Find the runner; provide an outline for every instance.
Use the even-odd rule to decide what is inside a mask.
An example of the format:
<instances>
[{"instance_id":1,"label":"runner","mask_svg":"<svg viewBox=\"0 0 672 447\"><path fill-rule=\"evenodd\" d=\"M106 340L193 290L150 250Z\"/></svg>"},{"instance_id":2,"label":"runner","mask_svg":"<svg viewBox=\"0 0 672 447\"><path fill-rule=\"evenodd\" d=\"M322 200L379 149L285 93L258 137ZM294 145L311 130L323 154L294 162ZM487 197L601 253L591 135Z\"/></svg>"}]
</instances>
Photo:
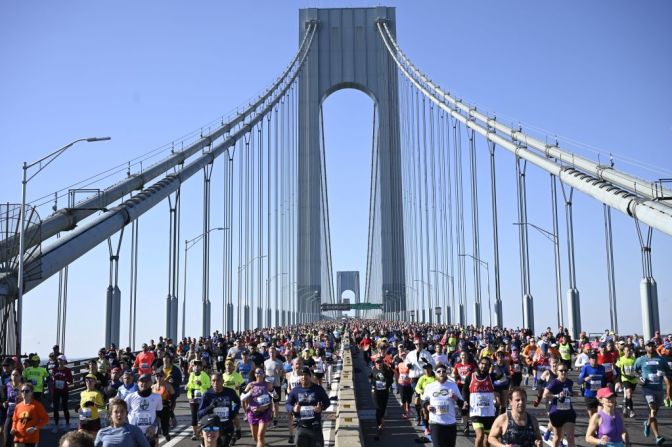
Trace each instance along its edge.
<instances>
[{"instance_id":1,"label":"runner","mask_svg":"<svg viewBox=\"0 0 672 447\"><path fill-rule=\"evenodd\" d=\"M300 359L297 358L292 361L292 370L286 374L287 388L287 398L293 389L300 385L302 376L300 373L301 367L302 369ZM294 417L293 412L289 411L288 414L288 424L289 436L288 441L290 444L294 444Z\"/></svg>"},{"instance_id":2,"label":"runner","mask_svg":"<svg viewBox=\"0 0 672 447\"><path fill-rule=\"evenodd\" d=\"M128 423L127 419L128 413L126 402L120 399L111 399L109 404L110 420L111 424L107 427L103 428L97 433L94 444L101 447L123 446L134 447L149 447L149 443L140 429L137 427Z\"/></svg>"},{"instance_id":3,"label":"runner","mask_svg":"<svg viewBox=\"0 0 672 447\"><path fill-rule=\"evenodd\" d=\"M422 397L425 387L436 380L436 378L431 364L426 363L423 368L425 374L419 378L415 387L415 391L418 397L418 402L422 403ZM417 425L424 427L424 431L423 436L430 440L429 417L427 410L420 404L420 410L415 409L419 412L419 422Z\"/></svg>"},{"instance_id":4,"label":"runner","mask_svg":"<svg viewBox=\"0 0 672 447\"><path fill-rule=\"evenodd\" d=\"M152 375L152 366L154 362L155 358L155 354L149 350L149 346L145 343L143 343L142 348L142 352L139 353L135 359L133 366L133 370L140 375L148 374Z\"/></svg>"},{"instance_id":5,"label":"runner","mask_svg":"<svg viewBox=\"0 0 672 447\"><path fill-rule=\"evenodd\" d=\"M23 370L23 376L24 380L32 383L34 390L32 394L34 400L41 402L45 382L49 375L48 371L39 365L40 359L36 354L29 357L28 367Z\"/></svg>"},{"instance_id":6,"label":"runner","mask_svg":"<svg viewBox=\"0 0 672 447\"><path fill-rule=\"evenodd\" d=\"M597 390L605 386L606 382L606 374L603 366L597 364L597 359L598 357L596 353L591 353L589 356L589 363L583 366L581 369L577 382L585 387L583 392L587 413L589 418L596 413L598 405L597 394Z\"/></svg>"},{"instance_id":7,"label":"runner","mask_svg":"<svg viewBox=\"0 0 672 447\"><path fill-rule=\"evenodd\" d=\"M21 374L16 368L11 372L9 382L3 387L3 391L0 395L3 401L3 409L6 411L5 416L6 418L3 422L3 445L7 446L11 445L13 437L10 433L13 421L13 416L16 406L21 400L21 389L22 385Z\"/></svg>"},{"instance_id":8,"label":"runner","mask_svg":"<svg viewBox=\"0 0 672 447\"><path fill-rule=\"evenodd\" d=\"M510 386L510 373L508 365L506 362L505 351L501 348L496 351L496 360L491 367L496 403L496 414L502 414L506 412L508 397L508 390Z\"/></svg>"},{"instance_id":9,"label":"runner","mask_svg":"<svg viewBox=\"0 0 672 447\"><path fill-rule=\"evenodd\" d=\"M134 378L133 373L129 370L125 370L122 376L122 383L117 390L116 398L119 399L124 400L126 396L134 392L138 389L136 384L134 382Z\"/></svg>"},{"instance_id":10,"label":"runner","mask_svg":"<svg viewBox=\"0 0 672 447\"><path fill-rule=\"evenodd\" d=\"M257 368L255 371L256 380L248 384L243 395L241 395L241 400L246 406L247 419L252 431L252 435L257 447L264 447L265 441L265 434L267 426L271 419L273 411L273 405L272 398L273 388L272 384L265 381L265 371L261 368Z\"/></svg>"},{"instance_id":11,"label":"runner","mask_svg":"<svg viewBox=\"0 0 672 447\"><path fill-rule=\"evenodd\" d=\"M58 366L52 371L51 392L53 405L54 427L51 432L56 434L61 429L60 425L59 412L62 408L65 423L64 431L68 429L70 424L70 415L68 407L69 391L73 384L73 379L71 371L66 365L67 359L63 354L58 357Z\"/></svg>"},{"instance_id":12,"label":"runner","mask_svg":"<svg viewBox=\"0 0 672 447\"><path fill-rule=\"evenodd\" d=\"M665 441L664 437L660 434L656 417L659 409L663 401L663 382L665 383L666 389L666 398L671 399L671 384L668 375L670 371L667 364L655 351L656 345L654 341L650 341L645 344L646 354L636 360L634 369L640 376L640 380L642 383L642 392L649 407L649 414L647 419L644 423L644 436L649 437L652 431L654 435L656 445L660 445Z\"/></svg>"},{"instance_id":13,"label":"runner","mask_svg":"<svg viewBox=\"0 0 672 447\"><path fill-rule=\"evenodd\" d=\"M40 431L49 421L49 417L41 403L33 398L33 384L28 382L21 385L21 395L23 400L16 405L14 413L12 417L11 435L13 435L15 445L31 446L35 446L39 443Z\"/></svg>"},{"instance_id":14,"label":"runner","mask_svg":"<svg viewBox=\"0 0 672 447\"><path fill-rule=\"evenodd\" d=\"M286 401L285 407L288 412L293 413L294 418L297 422L297 434L296 438L297 446L306 447L322 447L324 443L321 421L321 413L330 406L329 397L321 386L313 383L311 375L311 369L304 366L301 371L301 381L300 385L293 388Z\"/></svg>"},{"instance_id":15,"label":"runner","mask_svg":"<svg viewBox=\"0 0 672 447\"><path fill-rule=\"evenodd\" d=\"M155 370L154 374L155 382L152 386L152 392L160 396L162 401L162 408L157 415L160 422L161 432L167 441L171 440L170 431L170 422L172 414L171 413L171 397L175 394L175 390L166 377L165 377L161 368Z\"/></svg>"},{"instance_id":16,"label":"runner","mask_svg":"<svg viewBox=\"0 0 672 447\"><path fill-rule=\"evenodd\" d=\"M129 423L138 427L143 433L152 447L157 446L157 413L163 409L162 397L152 392L152 378L151 374L142 374L138 380L138 391L130 394L126 397L125 401L128 407L128 415Z\"/></svg>"},{"instance_id":17,"label":"runner","mask_svg":"<svg viewBox=\"0 0 672 447\"><path fill-rule=\"evenodd\" d=\"M454 365L453 372L453 377L464 395L464 384L466 380L477 368L476 364L470 360L468 351L461 351L459 355L459 361ZM469 433L469 409L464 406L461 410L462 418L463 432L466 437Z\"/></svg>"},{"instance_id":18,"label":"runner","mask_svg":"<svg viewBox=\"0 0 672 447\"><path fill-rule=\"evenodd\" d=\"M273 396L273 404L272 408L273 412L273 428L277 427L277 420L279 412L279 402L281 398L281 392L282 378L284 373L283 362L278 358L277 349L273 344L269 350L269 358L265 360L263 365L265 372L266 382L272 386ZM321 363L322 367L322 371L324 371L324 363Z\"/></svg>"},{"instance_id":19,"label":"runner","mask_svg":"<svg viewBox=\"0 0 672 447\"><path fill-rule=\"evenodd\" d=\"M384 418L388 402L390 388L394 380L392 371L389 368L384 362L382 357L379 356L376 360L374 368L372 369L369 377L374 394L374 400L376 404L376 420L377 430L376 439L378 439L382 433L384 424Z\"/></svg>"},{"instance_id":20,"label":"runner","mask_svg":"<svg viewBox=\"0 0 672 447\"><path fill-rule=\"evenodd\" d=\"M624 398L624 414L626 417L633 418L635 417L633 402L633 394L636 388L638 381L634 367L636 359L634 356L633 351L630 345L625 345L623 348L623 354L616 363L616 366L619 370L617 389L622 389Z\"/></svg>"},{"instance_id":21,"label":"runner","mask_svg":"<svg viewBox=\"0 0 672 447\"><path fill-rule=\"evenodd\" d=\"M402 419L408 419L414 390L412 385L412 381L409 374L410 370L405 361L406 354L403 345L400 344L399 352L395 358L394 362L396 366L395 371L397 378L397 391L401 398L402 416L401 414Z\"/></svg>"},{"instance_id":22,"label":"runner","mask_svg":"<svg viewBox=\"0 0 672 447\"><path fill-rule=\"evenodd\" d=\"M101 428L100 411L105 409L104 398L102 394L97 388L97 380L95 375L89 373L85 377L85 388L80 395L80 401L78 413L79 415L79 429L88 432L91 436L95 437L97 431Z\"/></svg>"},{"instance_id":23,"label":"runner","mask_svg":"<svg viewBox=\"0 0 672 447\"><path fill-rule=\"evenodd\" d=\"M469 408L473 427L475 432L475 447L485 447L487 444L487 437L496 416L493 379L490 372L491 361L487 356L479 360L477 369L466 379L463 390L464 401L464 408Z\"/></svg>"},{"instance_id":24,"label":"runner","mask_svg":"<svg viewBox=\"0 0 672 447\"><path fill-rule=\"evenodd\" d=\"M211 375L210 380L212 387L205 393L199 406L198 415L200 419L207 415L215 415L218 419L217 425L220 430L219 435L221 446L228 447L234 437L234 427L239 429L238 414L241 405L241 401L236 391L229 387L225 387L223 378L221 373L216 372Z\"/></svg>"},{"instance_id":25,"label":"runner","mask_svg":"<svg viewBox=\"0 0 672 447\"><path fill-rule=\"evenodd\" d=\"M418 337L414 337L414 343L415 349L411 350L406 356L406 364L409 370L409 375L412 381L412 385L415 391L419 379L423 374L424 365L429 365L433 368L435 365L434 360L429 352L423 348L423 341ZM417 395L415 402L416 420L417 425L422 425L422 416L420 395Z\"/></svg>"},{"instance_id":26,"label":"runner","mask_svg":"<svg viewBox=\"0 0 672 447\"><path fill-rule=\"evenodd\" d=\"M197 441L200 439L198 429L198 409L202 400L202 397L210 387L210 379L206 372L201 370L202 364L200 360L195 360L193 363L193 369L189 376L188 382L186 386L187 398L188 398L191 412L191 418L192 434L191 441Z\"/></svg>"},{"instance_id":27,"label":"runner","mask_svg":"<svg viewBox=\"0 0 672 447\"><path fill-rule=\"evenodd\" d=\"M630 444L628 433L624 425L624 421L620 411L616 410L616 396L610 388L606 387L598 390L597 395L602 408L595 414L590 419L585 438L586 442L592 445L616 447L622 447Z\"/></svg>"},{"instance_id":28,"label":"runner","mask_svg":"<svg viewBox=\"0 0 672 447\"><path fill-rule=\"evenodd\" d=\"M557 376L548 382L544 390L543 399L550 402L548 414L551 428L544 434L544 440L548 440L550 436L546 434L552 431L553 435L553 447L559 447L562 443L563 435L567 440L567 447L573 447L576 445L575 440L575 431L576 413L573 407L572 400L573 394L573 382L567 376L569 369L565 363L558 365L556 370Z\"/></svg>"},{"instance_id":29,"label":"runner","mask_svg":"<svg viewBox=\"0 0 672 447\"><path fill-rule=\"evenodd\" d=\"M510 411L497 417L493 423L487 441L492 447L508 447L512 446L529 447L539 447L542 445L538 422L535 417L530 414L526 411L526 407L527 395L525 390L518 387L513 387L509 393L509 401Z\"/></svg>"},{"instance_id":30,"label":"runner","mask_svg":"<svg viewBox=\"0 0 672 447\"><path fill-rule=\"evenodd\" d=\"M433 447L454 447L456 442L456 436L457 432L456 423L456 407L462 399L461 394L457 385L454 381L448 379L448 374L447 367L442 364L438 364L435 371L437 377L436 381L431 383L425 387L422 397L423 401L427 403L427 409L429 417L429 426L432 437L432 443Z\"/></svg>"}]
</instances>

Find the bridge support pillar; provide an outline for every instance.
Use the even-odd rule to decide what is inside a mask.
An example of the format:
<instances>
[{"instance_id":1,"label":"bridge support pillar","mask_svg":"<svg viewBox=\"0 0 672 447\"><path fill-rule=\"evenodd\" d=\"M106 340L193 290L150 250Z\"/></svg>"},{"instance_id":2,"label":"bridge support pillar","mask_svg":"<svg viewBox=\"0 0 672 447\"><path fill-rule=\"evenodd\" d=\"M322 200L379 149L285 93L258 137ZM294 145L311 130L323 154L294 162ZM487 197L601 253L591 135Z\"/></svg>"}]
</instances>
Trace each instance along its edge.
<instances>
[{"instance_id":1,"label":"bridge support pillar","mask_svg":"<svg viewBox=\"0 0 672 447\"><path fill-rule=\"evenodd\" d=\"M232 303L227 303L226 306L226 327L225 329L227 332L235 330L234 325L234 307Z\"/></svg>"},{"instance_id":2,"label":"bridge support pillar","mask_svg":"<svg viewBox=\"0 0 672 447\"><path fill-rule=\"evenodd\" d=\"M458 308L459 316L459 324L463 326L465 326L466 322L466 315L465 311L464 304L459 304L459 310Z\"/></svg>"},{"instance_id":3,"label":"bridge support pillar","mask_svg":"<svg viewBox=\"0 0 672 447\"><path fill-rule=\"evenodd\" d=\"M495 325L498 327L503 327L503 320L502 305L502 301L500 300L496 300L494 305L495 319Z\"/></svg>"},{"instance_id":4,"label":"bridge support pillar","mask_svg":"<svg viewBox=\"0 0 672 447\"><path fill-rule=\"evenodd\" d=\"M250 329L250 306L248 305L244 305L244 315L243 319L244 323L244 329L246 330Z\"/></svg>"},{"instance_id":5,"label":"bridge support pillar","mask_svg":"<svg viewBox=\"0 0 672 447\"><path fill-rule=\"evenodd\" d=\"M109 278L109 285L107 289L106 300L105 331L105 346L109 346L113 343L119 347L120 327L120 313L121 293L118 284L118 268L119 254L123 237L123 228L121 229L117 243L116 250L113 249L111 238L108 238L108 247L110 263Z\"/></svg>"},{"instance_id":6,"label":"bridge support pillar","mask_svg":"<svg viewBox=\"0 0 672 447\"><path fill-rule=\"evenodd\" d=\"M569 326L569 330L572 335L572 339L578 339L581 329L580 299L580 295L578 289L574 288L570 288L567 293L568 307Z\"/></svg>"},{"instance_id":7,"label":"bridge support pillar","mask_svg":"<svg viewBox=\"0 0 672 447\"><path fill-rule=\"evenodd\" d=\"M474 302L474 311L475 325L479 328L482 324L482 322L480 317L481 313L481 302Z\"/></svg>"},{"instance_id":8,"label":"bridge support pillar","mask_svg":"<svg viewBox=\"0 0 672 447\"><path fill-rule=\"evenodd\" d=\"M261 307L257 306L257 324L256 326L260 328L263 327L263 315Z\"/></svg>"},{"instance_id":9,"label":"bridge support pillar","mask_svg":"<svg viewBox=\"0 0 672 447\"><path fill-rule=\"evenodd\" d=\"M287 322L287 314L286 310L283 310L281 314L281 320L282 326L286 326Z\"/></svg>"},{"instance_id":10,"label":"bridge support pillar","mask_svg":"<svg viewBox=\"0 0 672 447\"><path fill-rule=\"evenodd\" d=\"M528 293L523 296L523 318L524 328L529 329L534 333L534 311L533 298L531 294Z\"/></svg>"},{"instance_id":11,"label":"bridge support pillar","mask_svg":"<svg viewBox=\"0 0 672 447\"><path fill-rule=\"evenodd\" d=\"M266 311L266 327L272 327L272 310L269 308L267 308Z\"/></svg>"},{"instance_id":12,"label":"bridge support pillar","mask_svg":"<svg viewBox=\"0 0 672 447\"><path fill-rule=\"evenodd\" d=\"M653 277L651 253L652 227L648 228L646 239L643 237L639 221L635 220L641 247L643 276L640 284L640 292L643 335L645 340L650 340L656 330L660 330L657 288L657 283Z\"/></svg>"},{"instance_id":13,"label":"bridge support pillar","mask_svg":"<svg viewBox=\"0 0 672 447\"><path fill-rule=\"evenodd\" d=\"M279 326L280 324L280 310L276 308L275 313L275 326Z\"/></svg>"}]
</instances>

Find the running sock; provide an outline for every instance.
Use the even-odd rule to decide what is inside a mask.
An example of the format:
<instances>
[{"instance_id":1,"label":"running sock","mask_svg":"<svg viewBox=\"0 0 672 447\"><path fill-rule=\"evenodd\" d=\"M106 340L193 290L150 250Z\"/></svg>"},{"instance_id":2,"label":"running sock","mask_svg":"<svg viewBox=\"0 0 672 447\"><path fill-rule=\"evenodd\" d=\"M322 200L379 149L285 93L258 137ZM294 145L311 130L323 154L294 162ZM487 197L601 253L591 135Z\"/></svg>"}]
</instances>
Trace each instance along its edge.
<instances>
[{"instance_id":1,"label":"running sock","mask_svg":"<svg viewBox=\"0 0 672 447\"><path fill-rule=\"evenodd\" d=\"M632 398L626 398L625 400L625 404L626 408L633 409L633 402Z\"/></svg>"}]
</instances>

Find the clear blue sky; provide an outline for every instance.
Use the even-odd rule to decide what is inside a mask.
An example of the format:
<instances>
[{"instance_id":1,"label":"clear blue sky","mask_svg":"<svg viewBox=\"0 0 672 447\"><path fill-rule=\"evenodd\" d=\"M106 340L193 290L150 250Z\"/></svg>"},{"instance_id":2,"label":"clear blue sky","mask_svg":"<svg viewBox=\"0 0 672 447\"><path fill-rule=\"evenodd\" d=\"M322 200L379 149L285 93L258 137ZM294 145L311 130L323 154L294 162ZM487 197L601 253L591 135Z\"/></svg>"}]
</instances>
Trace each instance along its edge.
<instances>
[{"instance_id":1,"label":"clear blue sky","mask_svg":"<svg viewBox=\"0 0 672 447\"><path fill-rule=\"evenodd\" d=\"M381 3L320 1L179 2L175 1L59 2L13 0L0 4L0 51L3 63L0 79L0 132L3 174L0 178L1 202L20 202L21 162L35 160L76 138L111 135L113 141L76 146L29 184L29 199L40 197L179 138L247 103L273 81L296 51L299 7L375 6ZM603 1L586 2L490 1L391 1L384 4L397 7L397 40L414 63L441 86L507 123L521 123L525 129L539 128L582 155L593 157L598 147L603 161L613 152L617 167L646 178L672 177L672 87L672 4L662 1ZM356 91L339 91L324 102L334 270L360 270L365 272L372 115L371 99ZM99 246L70 267L67 354L88 356L104 343L103 309L108 272L107 246ZM575 202L576 249L584 328L597 332L608 325L602 206L578 193ZM138 341L156 337L163 332L167 274L168 204L142 217ZM503 154L499 159L504 311L507 326L521 323L517 238L511 223L515 221L514 158ZM618 303L621 331L641 331L639 283L641 272L638 241L633 221L614 211ZM26 296L24 349L46 353L55 340L57 281L54 277ZM537 327L555 324L555 303L551 243L532 232L532 291L536 301ZM672 329L667 310L672 305L670 276L672 237L654 231L653 267L658 287L663 328ZM534 170L529 176L529 221L550 229L547 175ZM189 274L190 287L187 331L200 334L200 255L191 255ZM182 226L182 239L200 234L201 181L193 180L183 188L189 205ZM212 328L220 328L221 317L218 248L222 234L213 235ZM121 273L122 303L121 344L127 343L129 245L127 236L122 249ZM487 211L482 211L482 258L491 259ZM212 226L221 225L222 208L213 209ZM488 185L483 164L482 195L486 197ZM214 190L221 186L221 170L213 179ZM563 260L563 291L567 288L566 264Z\"/></svg>"}]
</instances>

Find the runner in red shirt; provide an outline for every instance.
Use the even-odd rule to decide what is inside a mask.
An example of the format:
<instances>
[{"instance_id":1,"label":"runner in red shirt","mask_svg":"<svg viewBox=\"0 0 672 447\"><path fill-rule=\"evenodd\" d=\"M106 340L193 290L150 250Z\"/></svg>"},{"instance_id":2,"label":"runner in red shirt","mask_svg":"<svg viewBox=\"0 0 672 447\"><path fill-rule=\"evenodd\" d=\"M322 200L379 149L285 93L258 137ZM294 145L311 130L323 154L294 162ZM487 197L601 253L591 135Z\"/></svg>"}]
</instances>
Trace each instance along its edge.
<instances>
[{"instance_id":1,"label":"runner in red shirt","mask_svg":"<svg viewBox=\"0 0 672 447\"><path fill-rule=\"evenodd\" d=\"M133 365L133 369L136 370L139 375L148 374L153 374L152 365L155 359L154 353L150 351L148 346L146 343L142 345L142 351L137 356Z\"/></svg>"}]
</instances>

